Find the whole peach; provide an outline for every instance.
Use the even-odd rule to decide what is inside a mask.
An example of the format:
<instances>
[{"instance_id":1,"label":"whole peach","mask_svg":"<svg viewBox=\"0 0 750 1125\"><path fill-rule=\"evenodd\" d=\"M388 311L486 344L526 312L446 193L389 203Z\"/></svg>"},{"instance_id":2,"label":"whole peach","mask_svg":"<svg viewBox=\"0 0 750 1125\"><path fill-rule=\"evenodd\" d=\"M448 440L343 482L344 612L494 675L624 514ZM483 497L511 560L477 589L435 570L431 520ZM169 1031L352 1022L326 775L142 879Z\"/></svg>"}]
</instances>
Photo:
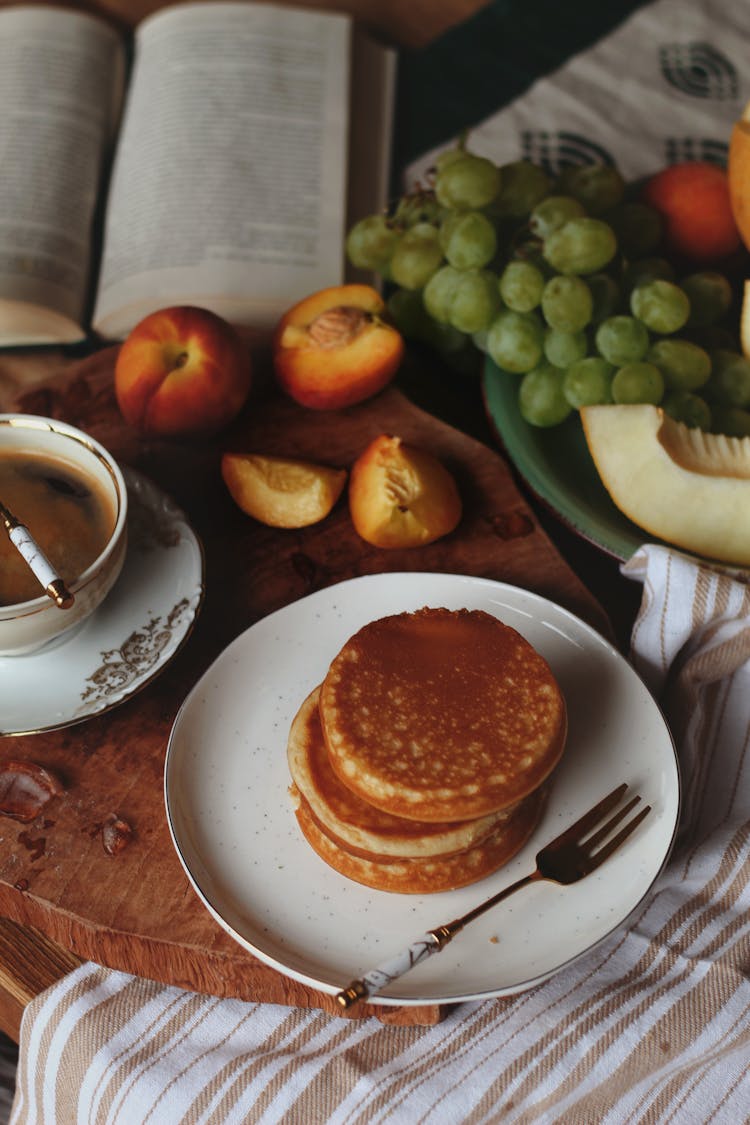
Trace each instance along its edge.
<instances>
[{"instance_id":1,"label":"whole peach","mask_svg":"<svg viewBox=\"0 0 750 1125\"><path fill-rule=\"evenodd\" d=\"M232 420L244 405L251 386L251 363L249 354L237 332L227 321L210 311L196 306L174 306L159 310L147 316L134 327L120 348L115 365L115 394L124 419L142 432L167 436L208 435L215 432Z\"/></svg>"}]
</instances>

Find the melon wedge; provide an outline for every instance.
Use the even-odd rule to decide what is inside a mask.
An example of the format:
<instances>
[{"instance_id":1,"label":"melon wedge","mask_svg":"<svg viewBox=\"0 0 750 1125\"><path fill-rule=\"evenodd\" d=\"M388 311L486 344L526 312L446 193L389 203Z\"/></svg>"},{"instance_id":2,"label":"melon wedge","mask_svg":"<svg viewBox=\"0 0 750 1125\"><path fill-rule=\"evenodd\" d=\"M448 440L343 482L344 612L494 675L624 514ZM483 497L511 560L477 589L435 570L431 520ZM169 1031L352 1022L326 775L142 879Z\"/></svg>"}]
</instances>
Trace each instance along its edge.
<instances>
[{"instance_id":1,"label":"melon wedge","mask_svg":"<svg viewBox=\"0 0 750 1125\"><path fill-rule=\"evenodd\" d=\"M705 557L739 565L750 565L750 439L705 433L677 422L653 405L604 405L582 407L580 414L587 443L598 472L614 503L631 521L655 537Z\"/></svg>"},{"instance_id":2,"label":"melon wedge","mask_svg":"<svg viewBox=\"0 0 750 1125\"><path fill-rule=\"evenodd\" d=\"M743 289L743 297L740 318L740 340L742 352L746 357L750 358L750 281L745 279Z\"/></svg>"}]
</instances>

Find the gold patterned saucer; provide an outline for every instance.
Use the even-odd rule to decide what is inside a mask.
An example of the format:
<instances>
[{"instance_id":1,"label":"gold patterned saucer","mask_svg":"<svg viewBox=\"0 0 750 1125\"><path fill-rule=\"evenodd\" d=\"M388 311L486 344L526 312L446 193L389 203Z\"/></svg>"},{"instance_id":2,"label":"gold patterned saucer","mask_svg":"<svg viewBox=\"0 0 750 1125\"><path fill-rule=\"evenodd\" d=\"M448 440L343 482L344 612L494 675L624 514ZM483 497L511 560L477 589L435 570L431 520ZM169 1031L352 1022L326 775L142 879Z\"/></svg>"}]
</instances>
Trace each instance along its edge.
<instances>
[{"instance_id":1,"label":"gold patterned saucer","mask_svg":"<svg viewBox=\"0 0 750 1125\"><path fill-rule=\"evenodd\" d=\"M128 549L123 571L107 599L76 632L28 656L0 657L0 735L28 734L65 727L112 709L149 683L174 658L191 631L204 596L204 558L201 544L182 511L152 481L131 469L123 469L129 494Z\"/></svg>"}]
</instances>

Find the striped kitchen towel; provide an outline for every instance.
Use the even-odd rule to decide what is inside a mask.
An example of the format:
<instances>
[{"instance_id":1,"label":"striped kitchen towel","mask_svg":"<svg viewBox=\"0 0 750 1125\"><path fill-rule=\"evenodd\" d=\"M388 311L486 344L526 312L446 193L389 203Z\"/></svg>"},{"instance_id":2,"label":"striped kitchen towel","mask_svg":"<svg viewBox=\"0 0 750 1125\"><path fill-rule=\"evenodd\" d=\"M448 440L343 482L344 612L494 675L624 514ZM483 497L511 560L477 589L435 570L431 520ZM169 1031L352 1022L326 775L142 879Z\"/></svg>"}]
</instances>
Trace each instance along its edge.
<instances>
[{"instance_id":1,"label":"striped kitchen towel","mask_svg":"<svg viewBox=\"0 0 750 1125\"><path fill-rule=\"evenodd\" d=\"M750 592L744 580L701 566L675 551L648 544L624 566L625 574L643 583L643 602L633 632L633 662L663 705L677 738L686 801L677 848L654 891L625 929L545 983L515 997L457 1005L437 1027L387 1027L375 1019L349 1021L316 1011L209 998L86 964L33 1001L24 1015L12 1125L195 1123L269 1122L409 1125L450 1122L549 1123L704 1122L731 1125L750 1119Z\"/></svg>"}]
</instances>

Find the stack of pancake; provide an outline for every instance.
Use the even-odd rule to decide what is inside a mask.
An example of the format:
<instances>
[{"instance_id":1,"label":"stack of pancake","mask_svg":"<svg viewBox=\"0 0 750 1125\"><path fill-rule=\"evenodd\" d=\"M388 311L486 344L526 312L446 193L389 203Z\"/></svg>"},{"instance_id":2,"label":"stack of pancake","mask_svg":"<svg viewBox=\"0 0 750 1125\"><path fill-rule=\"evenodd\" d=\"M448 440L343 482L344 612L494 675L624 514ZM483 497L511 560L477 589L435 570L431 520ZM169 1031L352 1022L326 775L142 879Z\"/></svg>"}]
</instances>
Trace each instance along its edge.
<instances>
[{"instance_id":1,"label":"stack of pancake","mask_svg":"<svg viewBox=\"0 0 750 1125\"><path fill-rule=\"evenodd\" d=\"M565 703L549 665L519 633L484 611L429 608L374 620L349 639L332 662L323 683L307 697L293 721L288 742L288 760L293 784L290 788L300 829L316 852L341 874L373 888L404 893L443 891L472 883L495 871L519 851L534 830L543 811L547 780L563 752L567 727Z\"/></svg>"}]
</instances>

